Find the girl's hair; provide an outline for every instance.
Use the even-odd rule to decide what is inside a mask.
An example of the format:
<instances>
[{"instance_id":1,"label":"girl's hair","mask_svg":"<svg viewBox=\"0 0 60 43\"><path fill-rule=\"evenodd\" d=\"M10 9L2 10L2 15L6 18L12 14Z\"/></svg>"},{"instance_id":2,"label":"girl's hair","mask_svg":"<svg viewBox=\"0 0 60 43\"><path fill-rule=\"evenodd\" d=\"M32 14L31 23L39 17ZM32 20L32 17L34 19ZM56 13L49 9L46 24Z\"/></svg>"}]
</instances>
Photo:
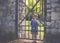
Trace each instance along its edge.
<instances>
[{"instance_id":1,"label":"girl's hair","mask_svg":"<svg viewBox=\"0 0 60 43\"><path fill-rule=\"evenodd\" d=\"M37 15L32 15L32 19L36 18L37 19L38 18Z\"/></svg>"},{"instance_id":2,"label":"girl's hair","mask_svg":"<svg viewBox=\"0 0 60 43\"><path fill-rule=\"evenodd\" d=\"M33 15L32 14L32 19L36 19L34 18L38 19L38 17L36 13L32 13Z\"/></svg>"}]
</instances>

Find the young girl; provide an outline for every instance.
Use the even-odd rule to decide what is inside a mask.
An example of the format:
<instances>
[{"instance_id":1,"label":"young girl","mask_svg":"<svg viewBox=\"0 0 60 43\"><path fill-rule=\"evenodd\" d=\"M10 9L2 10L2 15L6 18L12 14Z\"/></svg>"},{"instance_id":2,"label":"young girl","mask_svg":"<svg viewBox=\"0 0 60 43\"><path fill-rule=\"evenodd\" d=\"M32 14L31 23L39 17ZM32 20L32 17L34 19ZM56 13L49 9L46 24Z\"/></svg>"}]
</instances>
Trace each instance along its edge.
<instances>
[{"instance_id":1,"label":"young girl","mask_svg":"<svg viewBox=\"0 0 60 43\"><path fill-rule=\"evenodd\" d=\"M33 15L32 17L31 24L31 28L32 38L35 39L36 39L38 32L38 25L40 24L37 19L38 19L36 15Z\"/></svg>"}]
</instances>

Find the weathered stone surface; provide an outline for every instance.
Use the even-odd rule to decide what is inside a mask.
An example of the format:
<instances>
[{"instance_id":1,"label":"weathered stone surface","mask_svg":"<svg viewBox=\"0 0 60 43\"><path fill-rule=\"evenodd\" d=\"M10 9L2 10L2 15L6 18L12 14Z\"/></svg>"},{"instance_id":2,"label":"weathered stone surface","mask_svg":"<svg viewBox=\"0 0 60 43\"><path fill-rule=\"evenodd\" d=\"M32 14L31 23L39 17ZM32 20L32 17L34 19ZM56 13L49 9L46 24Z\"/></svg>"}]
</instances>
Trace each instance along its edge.
<instances>
[{"instance_id":1,"label":"weathered stone surface","mask_svg":"<svg viewBox=\"0 0 60 43\"><path fill-rule=\"evenodd\" d=\"M50 8L51 12L50 14L51 16L50 26L48 22L46 23L49 25L46 25L50 27L48 28L46 28L46 32L44 40L45 43L60 43L59 39L60 41L60 4L59 6L60 2L59 4L60 1L58 0L47 0L48 4L47 2L47 5L51 5L51 10ZM49 13L46 14L49 15ZM49 10L48 8L47 10Z\"/></svg>"},{"instance_id":2,"label":"weathered stone surface","mask_svg":"<svg viewBox=\"0 0 60 43\"><path fill-rule=\"evenodd\" d=\"M2 0L0 7L0 23L1 21L0 26L2 26L2 30L4 31L1 32L11 32L9 31L14 32L15 32L15 0L7 0L9 1L5 0L4 1Z\"/></svg>"}]
</instances>

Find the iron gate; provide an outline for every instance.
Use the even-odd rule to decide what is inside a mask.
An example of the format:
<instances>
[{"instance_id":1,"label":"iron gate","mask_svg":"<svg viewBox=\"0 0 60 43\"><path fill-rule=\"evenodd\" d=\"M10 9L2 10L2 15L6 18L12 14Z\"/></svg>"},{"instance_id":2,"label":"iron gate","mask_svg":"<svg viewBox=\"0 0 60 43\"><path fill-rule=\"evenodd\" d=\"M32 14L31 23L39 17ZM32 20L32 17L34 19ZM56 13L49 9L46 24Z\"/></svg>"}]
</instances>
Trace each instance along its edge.
<instances>
[{"instance_id":1,"label":"iron gate","mask_svg":"<svg viewBox=\"0 0 60 43\"><path fill-rule=\"evenodd\" d=\"M44 38L44 0L18 0L18 37L22 39L32 39L31 28L30 21L31 23L32 16L34 12L38 17L38 21L39 19L40 25L38 27L38 34L36 39L39 40L43 40Z\"/></svg>"}]
</instances>

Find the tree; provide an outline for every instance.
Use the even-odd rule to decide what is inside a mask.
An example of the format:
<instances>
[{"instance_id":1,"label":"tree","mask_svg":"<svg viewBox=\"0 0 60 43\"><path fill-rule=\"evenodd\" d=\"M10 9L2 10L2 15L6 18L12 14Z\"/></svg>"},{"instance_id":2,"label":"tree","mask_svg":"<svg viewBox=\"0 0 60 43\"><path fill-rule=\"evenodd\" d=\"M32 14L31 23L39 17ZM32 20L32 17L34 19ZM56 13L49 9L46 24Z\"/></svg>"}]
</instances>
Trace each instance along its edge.
<instances>
[{"instance_id":1,"label":"tree","mask_svg":"<svg viewBox=\"0 0 60 43\"><path fill-rule=\"evenodd\" d=\"M33 13L36 13L37 15L41 15L42 14L43 15L44 12L42 10L43 9L43 4L42 4L43 3L42 0L40 0L38 1L38 4L36 0L33 1L33 0L26 0L26 4L29 7L29 9L26 7L26 16L27 16L27 19L29 17L30 18ZM30 11L31 8L31 11ZM30 12L28 13L28 12ZM35 6L34 6L35 5ZM32 8L33 8L33 9ZM29 16L30 16L30 17ZM43 16L42 17L43 17Z\"/></svg>"}]
</instances>

